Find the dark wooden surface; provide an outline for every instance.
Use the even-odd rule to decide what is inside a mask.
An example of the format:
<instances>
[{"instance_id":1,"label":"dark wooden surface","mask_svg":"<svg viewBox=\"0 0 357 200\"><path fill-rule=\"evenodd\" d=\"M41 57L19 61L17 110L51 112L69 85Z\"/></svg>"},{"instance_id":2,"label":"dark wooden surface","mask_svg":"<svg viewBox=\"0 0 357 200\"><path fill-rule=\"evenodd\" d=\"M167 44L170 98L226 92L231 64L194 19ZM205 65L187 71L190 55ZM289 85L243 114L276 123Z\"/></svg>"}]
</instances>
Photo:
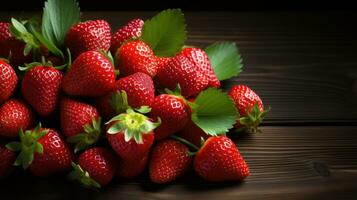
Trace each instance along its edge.
<instances>
[{"instance_id":1,"label":"dark wooden surface","mask_svg":"<svg viewBox=\"0 0 357 200\"><path fill-rule=\"evenodd\" d=\"M167 186L152 185L145 174L136 180L115 182L100 192L88 191L68 182L60 176L49 179L34 179L27 173L17 174L13 180L0 181L0 199L30 198L35 199L72 199L82 197L90 199L260 199L354 199L357 194L357 52L357 31L353 29L357 18L357 14L351 12L293 13L276 12L262 13L198 13L186 13L189 35L188 43L203 47L215 41L227 40L236 41L244 60L244 71L238 78L224 83L224 88L229 89L230 85L237 83L245 83L254 89L259 93L266 105L270 105L272 109L262 127L263 133L254 135L244 134L235 136L238 146L251 168L251 176L241 183L212 184L203 181L192 172L178 181ZM133 12L84 13L84 18L106 18L113 26L114 30L133 17L149 17L153 13ZM1 13L0 20L7 19L12 13Z\"/></svg>"}]
</instances>

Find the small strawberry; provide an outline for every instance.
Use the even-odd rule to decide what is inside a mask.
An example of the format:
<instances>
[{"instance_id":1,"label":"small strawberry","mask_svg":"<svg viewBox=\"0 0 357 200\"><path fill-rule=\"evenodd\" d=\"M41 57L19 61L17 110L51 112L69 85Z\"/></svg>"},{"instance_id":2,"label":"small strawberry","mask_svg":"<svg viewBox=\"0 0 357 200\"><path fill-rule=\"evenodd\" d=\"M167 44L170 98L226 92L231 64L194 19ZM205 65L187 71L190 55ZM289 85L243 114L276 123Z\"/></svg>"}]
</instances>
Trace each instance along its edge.
<instances>
[{"instance_id":1,"label":"small strawberry","mask_svg":"<svg viewBox=\"0 0 357 200\"><path fill-rule=\"evenodd\" d=\"M117 166L117 160L110 150L102 147L96 147L87 150L82 153L79 157L78 161L78 165L72 164L74 171L70 173L70 178L75 179L82 183L84 186L89 187L99 188L106 185L110 183L115 173Z\"/></svg>"},{"instance_id":2,"label":"small strawberry","mask_svg":"<svg viewBox=\"0 0 357 200\"><path fill-rule=\"evenodd\" d=\"M15 163L16 166L22 165L25 170L29 167L30 171L36 176L45 177L57 173L66 171L70 169L72 160L72 155L71 151L67 145L63 140L60 135L56 130L43 128L39 125L34 129L23 132L21 128L19 132L20 142L12 142L6 145L6 147L13 151L21 151L16 160Z\"/></svg>"},{"instance_id":3,"label":"small strawberry","mask_svg":"<svg viewBox=\"0 0 357 200\"><path fill-rule=\"evenodd\" d=\"M211 137L208 139L197 153L194 160L194 168L197 173L206 180L215 182L228 181L239 181L245 179L249 174L249 169L247 165L233 141L227 137L223 136L216 137Z\"/></svg>"},{"instance_id":4,"label":"small strawberry","mask_svg":"<svg viewBox=\"0 0 357 200\"><path fill-rule=\"evenodd\" d=\"M22 101L20 100L14 99L10 99L0 106L0 134L1 136L17 138L18 137L18 133L20 129L27 129L31 127L34 123L35 121L35 116L33 112L29 106Z\"/></svg>"},{"instance_id":5,"label":"small strawberry","mask_svg":"<svg viewBox=\"0 0 357 200\"><path fill-rule=\"evenodd\" d=\"M147 154L142 157L144 158L139 159L121 160L121 163L120 161L118 169L115 175L121 178L133 178L138 176L144 171L146 167L148 162L149 152L147 152Z\"/></svg>"},{"instance_id":6,"label":"small strawberry","mask_svg":"<svg viewBox=\"0 0 357 200\"><path fill-rule=\"evenodd\" d=\"M133 108L138 108L142 106L151 106L154 101L155 95L155 90L153 82L150 76L146 74L141 72L136 73L120 79L115 83L114 91L98 99L98 107L102 114L103 113L106 118L110 118L126 110L128 105ZM125 92L125 94L122 93Z\"/></svg>"},{"instance_id":7,"label":"small strawberry","mask_svg":"<svg viewBox=\"0 0 357 200\"><path fill-rule=\"evenodd\" d=\"M123 160L137 160L142 159L152 146L154 139L154 134L153 130L160 125L160 120L154 123L142 113L146 113L150 110L144 107L138 110L141 112L139 113L129 108L126 113L119 114L119 115L113 118L108 122L109 124L107 131L107 138L111 146L114 150L120 157Z\"/></svg>"},{"instance_id":8,"label":"small strawberry","mask_svg":"<svg viewBox=\"0 0 357 200\"><path fill-rule=\"evenodd\" d=\"M59 96L61 91L62 73L54 67L50 66L36 66L27 71L23 79L22 84L21 91L24 98L34 109L38 113L42 116L49 116L54 112L57 107Z\"/></svg>"},{"instance_id":9,"label":"small strawberry","mask_svg":"<svg viewBox=\"0 0 357 200\"><path fill-rule=\"evenodd\" d=\"M14 167L13 163L15 162L16 158L16 154L12 151L11 151L1 144L0 145L0 156L1 160L0 165L0 179L5 177L9 175L14 169Z\"/></svg>"},{"instance_id":10,"label":"small strawberry","mask_svg":"<svg viewBox=\"0 0 357 200\"><path fill-rule=\"evenodd\" d=\"M109 50L110 46L111 34L111 30L110 26L106 21L102 20L91 20L89 21L83 22L73 25L68 31L65 37L65 42L66 46L70 49L72 54L74 58L87 51L98 51L103 50L106 52Z\"/></svg>"},{"instance_id":11,"label":"small strawberry","mask_svg":"<svg viewBox=\"0 0 357 200\"><path fill-rule=\"evenodd\" d=\"M197 146L200 146L201 144L201 139L202 137L205 141L206 140L211 136L207 134L200 128L191 120L189 120L185 127L180 131L179 136L185 139L191 143Z\"/></svg>"},{"instance_id":12,"label":"small strawberry","mask_svg":"<svg viewBox=\"0 0 357 200\"><path fill-rule=\"evenodd\" d=\"M158 143L153 149L151 153L149 169L150 178L152 182L162 184L171 182L175 180L184 174L190 167L193 159L189 155L189 149L183 144L175 140L170 139L168 140L164 140Z\"/></svg>"},{"instance_id":13,"label":"small strawberry","mask_svg":"<svg viewBox=\"0 0 357 200\"><path fill-rule=\"evenodd\" d=\"M77 101L67 98L62 98L60 106L60 118L62 131L65 136L68 137L68 141L72 143L76 143L75 151L82 150L95 143L99 139L101 131L101 121L100 117L96 108L88 104Z\"/></svg>"},{"instance_id":14,"label":"small strawberry","mask_svg":"<svg viewBox=\"0 0 357 200\"><path fill-rule=\"evenodd\" d=\"M239 128L247 128L252 132L256 132L260 131L257 128L264 118L268 110L264 110L263 102L257 94L246 85L235 85L230 89L229 94L233 100L237 109L238 109L241 118L237 120L236 127Z\"/></svg>"},{"instance_id":15,"label":"small strawberry","mask_svg":"<svg viewBox=\"0 0 357 200\"><path fill-rule=\"evenodd\" d=\"M113 90L115 82L115 74L114 67L110 61L106 57L100 53L95 51L87 51L76 58L71 67L67 73L64 77L62 86L64 91L69 95L83 96L96 97L104 95Z\"/></svg>"},{"instance_id":16,"label":"small strawberry","mask_svg":"<svg viewBox=\"0 0 357 200\"><path fill-rule=\"evenodd\" d=\"M119 49L124 42L132 38L139 38L141 35L141 31L143 24L144 26L144 21L141 19L134 19L130 21L129 21L126 25L117 30L113 35L111 39L111 51L114 55L116 53L117 49Z\"/></svg>"},{"instance_id":17,"label":"small strawberry","mask_svg":"<svg viewBox=\"0 0 357 200\"><path fill-rule=\"evenodd\" d=\"M121 46L115 54L116 62L121 73L121 75L126 76L133 74L137 72L142 72L147 74L154 78L157 72L157 60L150 46L149 46L142 41L138 40L128 42Z\"/></svg>"},{"instance_id":18,"label":"small strawberry","mask_svg":"<svg viewBox=\"0 0 357 200\"><path fill-rule=\"evenodd\" d=\"M9 98L11 97L11 96L14 92L16 88L18 80L17 76L15 72L11 66L9 64L2 60L0 60L0 104L4 102Z\"/></svg>"}]
</instances>

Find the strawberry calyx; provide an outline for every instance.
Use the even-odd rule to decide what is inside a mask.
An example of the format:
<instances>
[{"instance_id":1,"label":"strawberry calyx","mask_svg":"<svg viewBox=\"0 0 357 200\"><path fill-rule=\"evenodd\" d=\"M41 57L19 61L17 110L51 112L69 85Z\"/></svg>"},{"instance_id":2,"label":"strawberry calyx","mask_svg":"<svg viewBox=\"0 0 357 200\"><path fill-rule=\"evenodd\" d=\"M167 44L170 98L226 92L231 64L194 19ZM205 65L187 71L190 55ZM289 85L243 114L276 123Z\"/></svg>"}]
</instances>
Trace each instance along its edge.
<instances>
[{"instance_id":1,"label":"strawberry calyx","mask_svg":"<svg viewBox=\"0 0 357 200\"><path fill-rule=\"evenodd\" d=\"M43 129L40 124L37 126L32 130L26 130L24 133L22 129L20 129L19 134L20 142L11 142L6 145L6 147L10 150L15 152L20 151L20 152L14 164L16 166L22 166L24 170L25 169L26 169L30 166L34 159L34 154L36 153L43 154L43 148L42 144L37 141L49 132L49 130L47 129Z\"/></svg>"},{"instance_id":2,"label":"strawberry calyx","mask_svg":"<svg viewBox=\"0 0 357 200\"><path fill-rule=\"evenodd\" d=\"M84 132L73 136L68 138L67 140L69 143L73 143L75 144L75 148L74 150L76 154L77 152L85 149L97 142L99 140L101 133L101 118L99 117L93 117L91 122L86 124L83 126Z\"/></svg>"},{"instance_id":3,"label":"strawberry calyx","mask_svg":"<svg viewBox=\"0 0 357 200\"><path fill-rule=\"evenodd\" d=\"M126 92L123 90L121 91L116 91L112 93L110 100L110 105L117 115L118 114L125 112L129 107L128 103L127 96Z\"/></svg>"},{"instance_id":4,"label":"strawberry calyx","mask_svg":"<svg viewBox=\"0 0 357 200\"><path fill-rule=\"evenodd\" d=\"M269 111L271 109L269 109L262 111L260 109L258 103L255 103L253 107L248 107L247 110L247 115L240 118L239 119L239 125L242 126L242 127L237 130L239 131L243 129L247 130L252 133L259 133L262 131L258 129L259 124L261 123L266 115Z\"/></svg>"},{"instance_id":5,"label":"strawberry calyx","mask_svg":"<svg viewBox=\"0 0 357 200\"><path fill-rule=\"evenodd\" d=\"M76 164L72 162L73 171L69 174L69 179L73 180L77 180L78 181L86 187L91 188L101 188L101 186L98 182L91 178L88 172L83 170L80 165Z\"/></svg>"},{"instance_id":6,"label":"strawberry calyx","mask_svg":"<svg viewBox=\"0 0 357 200\"><path fill-rule=\"evenodd\" d=\"M134 139L136 143L141 144L143 143L142 135L151 133L151 132L162 123L160 118L155 122L143 114L150 112L150 108L146 106L142 106L141 108L133 110L132 108L128 108L125 113L120 114L114 117L109 121L105 124L111 124L107 132L109 134L115 134L122 133L124 134L124 138L126 142L131 141L129 140Z\"/></svg>"},{"instance_id":7,"label":"strawberry calyx","mask_svg":"<svg viewBox=\"0 0 357 200\"><path fill-rule=\"evenodd\" d=\"M167 88L164 89L165 93L169 94L170 95L174 96L179 99L183 101L184 103L190 107L191 111L191 112L195 112L196 109L198 105L191 101L186 99L183 95L182 97L181 90L181 88L179 84L178 84L175 89L174 91L170 90Z\"/></svg>"}]
</instances>

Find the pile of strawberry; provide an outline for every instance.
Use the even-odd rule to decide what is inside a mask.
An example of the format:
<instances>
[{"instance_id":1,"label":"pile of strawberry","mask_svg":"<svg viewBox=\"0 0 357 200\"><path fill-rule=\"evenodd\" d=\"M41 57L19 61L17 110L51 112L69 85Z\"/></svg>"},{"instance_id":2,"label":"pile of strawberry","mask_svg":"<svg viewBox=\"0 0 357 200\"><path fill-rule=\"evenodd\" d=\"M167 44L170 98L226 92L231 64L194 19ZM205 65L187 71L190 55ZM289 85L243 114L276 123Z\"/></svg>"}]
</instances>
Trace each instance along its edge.
<instances>
[{"instance_id":1,"label":"pile of strawberry","mask_svg":"<svg viewBox=\"0 0 357 200\"><path fill-rule=\"evenodd\" d=\"M86 186L98 188L111 182L114 177L127 178L137 177L147 169L152 182L161 184L172 182L192 169L206 181L241 181L249 175L249 170L235 143L225 134L234 129L230 134L240 131L256 132L266 113L260 97L245 85L234 85L227 94L220 90L221 82L239 74L242 66L238 51L234 43L225 42L213 44L204 50L197 47L185 46L186 33L183 15L179 9L166 10L145 21L138 19L132 20L112 34L110 25L104 20L91 20L80 23L80 13L78 5L74 0L48 0L45 4L42 22L32 19L20 21L12 18L10 23L0 22L0 56L4 58L0 63L0 178L7 176L18 166L28 169L33 175L44 177L61 173L69 173L70 178L78 180Z\"/></svg>"}]
</instances>

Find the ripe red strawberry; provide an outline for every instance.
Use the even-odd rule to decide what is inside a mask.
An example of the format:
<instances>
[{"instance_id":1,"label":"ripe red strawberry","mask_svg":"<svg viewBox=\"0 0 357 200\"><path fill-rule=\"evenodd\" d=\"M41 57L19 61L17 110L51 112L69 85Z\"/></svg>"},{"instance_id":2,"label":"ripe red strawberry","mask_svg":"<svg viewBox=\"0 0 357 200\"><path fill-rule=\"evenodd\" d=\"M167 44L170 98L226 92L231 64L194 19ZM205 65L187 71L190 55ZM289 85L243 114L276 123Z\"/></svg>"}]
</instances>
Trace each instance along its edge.
<instances>
[{"instance_id":1,"label":"ripe red strawberry","mask_svg":"<svg viewBox=\"0 0 357 200\"><path fill-rule=\"evenodd\" d=\"M86 150L82 153L79 158L78 162L79 164L77 165L73 163L72 165L75 170L70 174L70 178L75 179L81 182L84 186L91 187L99 188L108 184L112 179L114 175L117 168L117 162L118 162L116 158L112 152L105 148L101 147L97 147Z\"/></svg>"},{"instance_id":2,"label":"ripe red strawberry","mask_svg":"<svg viewBox=\"0 0 357 200\"><path fill-rule=\"evenodd\" d=\"M219 87L219 83L218 79L214 76L213 70L210 64L207 56L202 50L195 48L186 48L180 53L174 57L163 67L158 71L156 78L156 83L161 87L167 88L172 90L179 84L182 90L182 95L186 97L192 97L196 95L200 92L208 87Z\"/></svg>"},{"instance_id":3,"label":"ripe red strawberry","mask_svg":"<svg viewBox=\"0 0 357 200\"><path fill-rule=\"evenodd\" d=\"M129 108L126 113L120 114L109 121L109 125L107 129L107 138L111 146L114 150L120 157L123 160L140 160L146 155L153 143L154 138L154 134L153 130L160 125L160 121L155 123L141 113L146 113L150 110L142 108L139 113Z\"/></svg>"},{"instance_id":4,"label":"ripe red strawberry","mask_svg":"<svg viewBox=\"0 0 357 200\"><path fill-rule=\"evenodd\" d=\"M54 112L57 107L59 96L61 91L62 73L54 67L50 66L37 66L30 69L25 75L23 79L21 88L22 94L25 99L34 109L38 113L43 116L49 116Z\"/></svg>"},{"instance_id":5,"label":"ripe red strawberry","mask_svg":"<svg viewBox=\"0 0 357 200\"><path fill-rule=\"evenodd\" d=\"M234 102L236 107L239 111L240 117L237 121L236 127L239 128L243 127L247 128L252 132L256 132L260 130L257 130L258 125L261 123L267 112L267 110L264 110L263 102L257 94L247 86L245 85L236 85L231 88L231 89L228 94L230 95Z\"/></svg>"},{"instance_id":6,"label":"ripe red strawberry","mask_svg":"<svg viewBox=\"0 0 357 200\"><path fill-rule=\"evenodd\" d=\"M235 181L242 180L249 175L249 169L247 165L233 141L227 137L223 136L216 137L210 137L201 148L197 153L194 160L194 168L197 173L206 180L215 182L226 181Z\"/></svg>"},{"instance_id":7,"label":"ripe red strawberry","mask_svg":"<svg viewBox=\"0 0 357 200\"><path fill-rule=\"evenodd\" d=\"M121 178L133 178L138 176L144 171L146 167L148 162L149 152L147 152L147 154L143 156L144 157L138 160L137 159L129 160L121 160L121 163L120 161L118 169L115 175Z\"/></svg>"},{"instance_id":8,"label":"ripe red strawberry","mask_svg":"<svg viewBox=\"0 0 357 200\"><path fill-rule=\"evenodd\" d=\"M155 95L155 90L153 82L150 76L146 74L141 72L136 73L123 78L119 79L115 84L114 92L112 92L98 99L98 107L101 112L106 118L110 118L117 114L126 110L127 106L134 108L138 108L142 106L151 106L154 101ZM126 93L127 103L128 105L124 105L122 93L123 91Z\"/></svg>"},{"instance_id":9,"label":"ripe red strawberry","mask_svg":"<svg viewBox=\"0 0 357 200\"><path fill-rule=\"evenodd\" d=\"M166 67L166 66L171 59L170 57L157 57L156 60L157 58L158 68L157 66L158 70L159 72L162 68Z\"/></svg>"},{"instance_id":10,"label":"ripe red strawberry","mask_svg":"<svg viewBox=\"0 0 357 200\"><path fill-rule=\"evenodd\" d=\"M190 167L193 159L189 155L189 149L183 144L178 141L170 139L171 140L165 140L157 144L152 150L150 159L149 170L150 178L152 182L162 184L171 182L175 180L184 174Z\"/></svg>"},{"instance_id":11,"label":"ripe red strawberry","mask_svg":"<svg viewBox=\"0 0 357 200\"><path fill-rule=\"evenodd\" d=\"M5 58L9 58L11 66L16 66L16 67L25 63L27 63L31 62L32 58L32 53L29 53L31 54L25 56L24 53L25 43L19 40L12 36L9 30L10 24L4 22L0 22L0 57Z\"/></svg>"},{"instance_id":12,"label":"ripe red strawberry","mask_svg":"<svg viewBox=\"0 0 357 200\"><path fill-rule=\"evenodd\" d=\"M116 53L117 49L119 49L124 42L132 38L139 38L141 35L141 31L143 24L144 26L144 21L141 19L134 19L130 21L126 24L126 25L117 30L113 35L111 39L111 51L114 55Z\"/></svg>"},{"instance_id":13,"label":"ripe red strawberry","mask_svg":"<svg viewBox=\"0 0 357 200\"><path fill-rule=\"evenodd\" d=\"M189 120L185 127L182 130L179 134L179 136L185 139L191 143L197 146L201 146L201 139L202 137L205 141L206 140L211 136L207 134L200 128L191 120Z\"/></svg>"},{"instance_id":14,"label":"ripe red strawberry","mask_svg":"<svg viewBox=\"0 0 357 200\"><path fill-rule=\"evenodd\" d=\"M183 98L172 94L161 94L155 98L150 115L153 119L160 117L162 121L161 125L155 129L155 140L159 140L167 137L183 129L190 118L190 108Z\"/></svg>"},{"instance_id":15,"label":"ripe red strawberry","mask_svg":"<svg viewBox=\"0 0 357 200\"><path fill-rule=\"evenodd\" d=\"M12 142L6 145L7 148L14 151L21 151L14 165L22 165L25 170L29 167L30 171L36 176L45 177L56 173L68 171L71 167L71 162L73 156L68 146L63 140L60 135L56 130L52 129L41 128L41 124L33 130L28 130L23 133L22 128L19 133L20 142Z\"/></svg>"},{"instance_id":16,"label":"ripe red strawberry","mask_svg":"<svg viewBox=\"0 0 357 200\"><path fill-rule=\"evenodd\" d=\"M115 57L120 71L122 76L127 76L133 74L137 72L142 72L147 74L154 78L157 72L157 61L156 56L154 56L153 50L146 44L143 41L137 40L128 42L121 46L121 48L116 52Z\"/></svg>"},{"instance_id":17,"label":"ripe red strawberry","mask_svg":"<svg viewBox=\"0 0 357 200\"><path fill-rule=\"evenodd\" d=\"M12 151L11 151L1 144L0 145L0 156L1 160L0 165L0 179L5 177L9 175L14 169L14 165L13 165L16 159L16 154Z\"/></svg>"},{"instance_id":18,"label":"ripe red strawberry","mask_svg":"<svg viewBox=\"0 0 357 200\"><path fill-rule=\"evenodd\" d=\"M20 129L27 129L31 127L34 123L35 121L35 116L33 112L29 106L22 101L20 100L15 99L11 99L6 102L0 106L0 134L1 136L10 137L18 137L18 133Z\"/></svg>"},{"instance_id":19,"label":"ripe red strawberry","mask_svg":"<svg viewBox=\"0 0 357 200\"><path fill-rule=\"evenodd\" d=\"M68 137L68 141L72 143L76 143L76 147L75 151L82 150L95 143L99 139L101 131L100 127L101 123L100 117L96 108L88 104L66 98L62 98L60 108L61 127L63 134Z\"/></svg>"},{"instance_id":20,"label":"ripe red strawberry","mask_svg":"<svg viewBox=\"0 0 357 200\"><path fill-rule=\"evenodd\" d=\"M4 102L9 98L11 97L11 96L14 92L16 88L18 80L17 76L15 72L11 66L9 64L2 60L0 60L0 104Z\"/></svg>"},{"instance_id":21,"label":"ripe red strawberry","mask_svg":"<svg viewBox=\"0 0 357 200\"><path fill-rule=\"evenodd\" d=\"M106 52L110 49L111 34L111 30L110 26L106 21L102 20L90 20L73 25L68 31L65 38L65 43L67 47L71 50L73 57L76 57L83 53L87 51L98 51L103 50Z\"/></svg>"},{"instance_id":22,"label":"ripe red strawberry","mask_svg":"<svg viewBox=\"0 0 357 200\"><path fill-rule=\"evenodd\" d=\"M76 58L71 67L67 73L64 77L62 86L64 91L69 95L85 96L96 97L106 94L114 88L115 80L115 74L114 67L110 61L106 57L100 53L95 51L87 51Z\"/></svg>"}]
</instances>

